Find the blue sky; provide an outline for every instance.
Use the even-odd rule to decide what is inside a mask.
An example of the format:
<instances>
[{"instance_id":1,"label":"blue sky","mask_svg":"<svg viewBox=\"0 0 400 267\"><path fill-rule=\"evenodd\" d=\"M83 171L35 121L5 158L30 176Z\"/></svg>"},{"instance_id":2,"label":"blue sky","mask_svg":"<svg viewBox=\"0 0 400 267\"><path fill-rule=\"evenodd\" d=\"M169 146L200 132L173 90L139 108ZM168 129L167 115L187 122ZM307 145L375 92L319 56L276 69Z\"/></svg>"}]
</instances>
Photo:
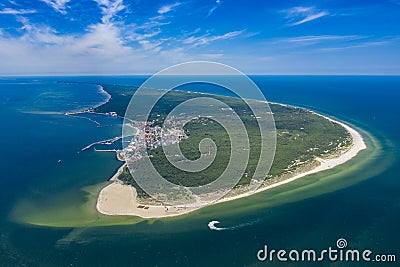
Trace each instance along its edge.
<instances>
[{"instance_id":1,"label":"blue sky","mask_svg":"<svg viewBox=\"0 0 400 267\"><path fill-rule=\"evenodd\" d=\"M367 74L400 75L400 0L331 0L312 1L258 0L191 0L165 1L143 0L130 1L116 0L34 0L30 1L2 0L0 4L0 75L26 75L151 74L171 65L192 60L209 60L228 64L248 74Z\"/></svg>"}]
</instances>

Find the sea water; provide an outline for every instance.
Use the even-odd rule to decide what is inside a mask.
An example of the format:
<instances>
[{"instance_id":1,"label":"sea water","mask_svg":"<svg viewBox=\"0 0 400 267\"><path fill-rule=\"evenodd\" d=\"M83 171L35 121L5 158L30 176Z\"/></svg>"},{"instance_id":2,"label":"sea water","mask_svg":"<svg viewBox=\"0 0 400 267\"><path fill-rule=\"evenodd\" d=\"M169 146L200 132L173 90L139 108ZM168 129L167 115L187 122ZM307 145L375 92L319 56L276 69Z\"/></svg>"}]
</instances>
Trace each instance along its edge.
<instances>
[{"instance_id":1,"label":"sea water","mask_svg":"<svg viewBox=\"0 0 400 267\"><path fill-rule=\"evenodd\" d=\"M259 264L256 253L266 245L278 249L317 249L335 245L338 238L345 238L351 248L370 249L377 253L400 254L398 225L400 221L399 143L400 129L397 118L400 95L400 77L356 76L252 76L269 101L286 103L305 107L350 123L361 131L369 148L351 161L332 170L302 178L292 183L243 199L217 205L175 218L146 220L123 216L111 217L98 214L95 209L95 201L98 192L121 164L115 158L115 154L80 150L90 143L120 135L119 122L107 117L102 123L110 127L101 127L89 120L63 115L68 111L84 109L105 102L108 97L94 83L107 83L139 86L147 77L42 77L4 78L0 80L1 154L0 185L0 261L2 266L24 265L29 266L186 266L238 266ZM218 221L218 231L211 230L208 226L211 221ZM60 83L59 81L82 82L88 83Z\"/></svg>"}]
</instances>

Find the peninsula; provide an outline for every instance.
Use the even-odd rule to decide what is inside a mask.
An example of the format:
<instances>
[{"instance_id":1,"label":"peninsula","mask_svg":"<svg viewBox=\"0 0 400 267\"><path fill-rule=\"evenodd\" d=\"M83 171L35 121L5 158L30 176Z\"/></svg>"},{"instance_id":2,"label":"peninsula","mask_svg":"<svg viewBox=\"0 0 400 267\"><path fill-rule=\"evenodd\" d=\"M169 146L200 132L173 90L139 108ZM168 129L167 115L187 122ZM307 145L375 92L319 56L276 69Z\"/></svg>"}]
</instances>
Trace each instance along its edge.
<instances>
[{"instance_id":1,"label":"peninsula","mask_svg":"<svg viewBox=\"0 0 400 267\"><path fill-rule=\"evenodd\" d=\"M256 191L248 192L247 188L256 165L256 161L259 154L259 145L258 132L254 124L254 118L242 100L230 97L212 96L229 104L244 122L248 131L251 150L248 166L245 173L237 185L224 197L209 204L215 204L248 196L295 180L310 174L333 168L351 159L367 146L362 137L356 130L341 122L302 108L276 103L270 103L276 126L277 141L275 157L270 171L263 184ZM171 166L162 151L159 135L161 125L172 108L183 101L199 96L199 93L180 91L172 91L167 93L154 109L148 120L133 123L136 131L133 137L138 140L147 138L147 152L158 167L158 171L171 182L188 186L196 186L209 183L223 171L220 166L225 166L229 158L229 152L230 146L223 128L211 119L200 118L185 125L183 132L173 128L169 134L171 142L179 142L183 153L189 160L197 159L200 155L198 144L203 138L211 138L216 144L218 148L218 153L210 167L196 174L179 171L171 171ZM130 215L145 218L157 218L182 215L197 209L183 206L167 206L153 199L142 190L136 183L124 162L117 172L110 180L110 184L103 188L99 194L96 208L100 213L108 215ZM135 90L132 86L101 85L112 96L106 103L95 108L90 112L113 114L123 117L127 106ZM122 161L127 158L140 161L146 154L131 147L116 151L118 159Z\"/></svg>"}]
</instances>

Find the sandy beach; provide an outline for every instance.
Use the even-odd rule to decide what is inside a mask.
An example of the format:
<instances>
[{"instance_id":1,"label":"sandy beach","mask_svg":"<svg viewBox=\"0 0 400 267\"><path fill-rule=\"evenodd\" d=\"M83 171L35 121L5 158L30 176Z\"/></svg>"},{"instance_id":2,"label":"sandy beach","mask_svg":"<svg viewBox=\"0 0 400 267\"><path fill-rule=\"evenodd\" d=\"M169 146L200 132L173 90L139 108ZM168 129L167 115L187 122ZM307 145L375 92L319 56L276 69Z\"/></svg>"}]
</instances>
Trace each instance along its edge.
<instances>
[{"instance_id":1,"label":"sandy beach","mask_svg":"<svg viewBox=\"0 0 400 267\"><path fill-rule=\"evenodd\" d=\"M182 214L185 212L194 210L187 210L182 208L172 207L156 206L142 205L138 203L136 198L137 194L135 188L131 186L123 184L120 180L117 179L119 175L123 170L127 164L125 162L113 176L109 179L112 183L103 188L100 192L97 200L96 207L99 212L106 215L123 215L138 216L144 218L156 218L168 216L174 216Z\"/></svg>"},{"instance_id":2,"label":"sandy beach","mask_svg":"<svg viewBox=\"0 0 400 267\"><path fill-rule=\"evenodd\" d=\"M136 189L130 186L122 184L117 178L120 173L126 165L126 162L111 179L112 183L101 190L98 199L96 207L100 213L108 215L125 215L138 216L144 218L160 218L164 217L177 216L191 212L200 208L185 208L143 205L138 204L136 200ZM314 112L312 112L344 127L350 134L353 140L352 146L344 153L338 157L329 159L324 159L316 158L320 163L320 165L313 169L267 186L261 187L257 190L221 199L210 204L212 205L233 200L249 196L281 185L289 183L305 176L326 170L331 169L348 161L357 155L361 151L366 149L366 145L360 133L346 124Z\"/></svg>"}]
</instances>

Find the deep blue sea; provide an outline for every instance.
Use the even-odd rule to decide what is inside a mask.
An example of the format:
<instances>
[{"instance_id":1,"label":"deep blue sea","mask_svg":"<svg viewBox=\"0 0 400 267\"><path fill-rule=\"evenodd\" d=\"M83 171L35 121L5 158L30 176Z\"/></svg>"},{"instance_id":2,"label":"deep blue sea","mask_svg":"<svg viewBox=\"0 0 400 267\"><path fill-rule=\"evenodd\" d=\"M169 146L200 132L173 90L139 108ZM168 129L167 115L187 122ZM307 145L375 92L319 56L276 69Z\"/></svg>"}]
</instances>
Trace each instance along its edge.
<instances>
[{"instance_id":1,"label":"deep blue sea","mask_svg":"<svg viewBox=\"0 0 400 267\"><path fill-rule=\"evenodd\" d=\"M109 97L99 90L99 86L89 83L104 83L139 86L147 77L142 76L94 77L0 77L0 145L1 149L0 190L0 266L259 266L310 266L310 263L286 262L259 262L256 253L266 245L272 249L323 249L335 245L338 238L346 238L349 248L370 249L376 254L396 254L398 263L350 263L327 261L311 264L317 266L398 266L400 261L400 126L399 121L400 77L384 76L255 76L251 77L260 88L268 101L291 104L308 108L344 121L359 129L367 143L368 149L352 160L332 170L309 176L284 186L243 199L206 208L188 215L168 219L148 220L119 216L111 218L97 213L94 206L97 193L121 164L116 159L114 154L80 150L90 143L121 135L121 119L102 116L94 118L101 126L87 119L64 115L65 112L85 109L102 103ZM211 231L207 225L211 220L218 220L225 231ZM57 81L88 82L84 83L61 83Z\"/></svg>"}]
</instances>

